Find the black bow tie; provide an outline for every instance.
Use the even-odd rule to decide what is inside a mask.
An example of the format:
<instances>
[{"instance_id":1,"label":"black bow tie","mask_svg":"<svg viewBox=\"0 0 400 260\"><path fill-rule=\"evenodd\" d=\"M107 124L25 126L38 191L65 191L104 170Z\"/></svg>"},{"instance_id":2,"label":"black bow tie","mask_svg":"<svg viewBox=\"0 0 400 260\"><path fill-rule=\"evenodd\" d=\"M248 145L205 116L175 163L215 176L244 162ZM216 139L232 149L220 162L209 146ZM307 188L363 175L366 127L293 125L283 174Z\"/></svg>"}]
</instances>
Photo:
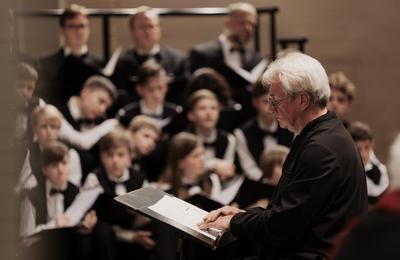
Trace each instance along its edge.
<instances>
[{"instance_id":1,"label":"black bow tie","mask_svg":"<svg viewBox=\"0 0 400 260\"><path fill-rule=\"evenodd\" d=\"M217 144L217 141L216 140L212 142L203 142L204 147L207 148L215 148Z\"/></svg>"},{"instance_id":2,"label":"black bow tie","mask_svg":"<svg viewBox=\"0 0 400 260\"><path fill-rule=\"evenodd\" d=\"M58 189L54 188L51 188L50 190L50 194L51 196L59 194L65 195L63 194L67 191L65 190Z\"/></svg>"},{"instance_id":3,"label":"black bow tie","mask_svg":"<svg viewBox=\"0 0 400 260\"><path fill-rule=\"evenodd\" d=\"M136 53L136 55L140 64L152 58L153 58L158 62L160 62L161 58L161 57L160 53L152 54L140 54Z\"/></svg>"},{"instance_id":4,"label":"black bow tie","mask_svg":"<svg viewBox=\"0 0 400 260\"><path fill-rule=\"evenodd\" d=\"M67 188L63 190L59 189L53 188L50 189L50 196L57 195L55 194L60 194L64 196L64 209L66 209L71 205L74 200L76 196L79 192L79 190L76 186L71 183L68 182Z\"/></svg>"},{"instance_id":5,"label":"black bow tie","mask_svg":"<svg viewBox=\"0 0 400 260\"><path fill-rule=\"evenodd\" d=\"M245 50L243 46L234 46L230 48L230 52L238 52L242 55L244 54Z\"/></svg>"},{"instance_id":6,"label":"black bow tie","mask_svg":"<svg viewBox=\"0 0 400 260\"><path fill-rule=\"evenodd\" d=\"M95 125L97 124L97 121L93 119L78 119L77 122L79 126L86 125L86 126Z\"/></svg>"}]
</instances>

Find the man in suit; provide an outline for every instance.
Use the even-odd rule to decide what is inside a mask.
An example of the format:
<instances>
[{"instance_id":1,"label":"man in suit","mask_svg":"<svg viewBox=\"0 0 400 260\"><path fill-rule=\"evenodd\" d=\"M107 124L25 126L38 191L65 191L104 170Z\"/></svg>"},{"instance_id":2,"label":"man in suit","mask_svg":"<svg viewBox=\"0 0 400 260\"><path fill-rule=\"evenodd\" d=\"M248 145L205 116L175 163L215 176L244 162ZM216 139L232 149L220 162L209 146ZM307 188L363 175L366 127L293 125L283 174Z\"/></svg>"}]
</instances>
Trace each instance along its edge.
<instances>
[{"instance_id":1,"label":"man in suit","mask_svg":"<svg viewBox=\"0 0 400 260\"><path fill-rule=\"evenodd\" d=\"M197 45L191 51L189 56L190 70L192 72L203 67L210 67L214 69L225 77L231 87L232 95L234 100L242 105L243 108L242 123L251 115L255 114L251 104L251 84L255 82L250 82L248 77L244 77L243 74L247 74L262 60L262 56L253 50L244 46L252 39L257 18L257 11L251 4L245 3L234 3L229 6L229 11L224 20L224 32L215 40Z\"/></svg>"},{"instance_id":2,"label":"man in suit","mask_svg":"<svg viewBox=\"0 0 400 260\"><path fill-rule=\"evenodd\" d=\"M330 95L328 78L323 67L316 59L301 53L289 53L271 64L262 78L269 88L269 105L280 126L289 130L297 135L291 146L290 151L283 165L282 176L267 209L259 208L252 208L245 211L229 206L211 212L200 227L204 229L211 227L230 230L235 237L260 242L260 259L328 259L330 247L339 231L354 217L364 217L367 212L367 194L365 174L360 156L349 134L335 114L328 111L326 106Z\"/></svg>"},{"instance_id":3,"label":"man in suit","mask_svg":"<svg viewBox=\"0 0 400 260\"><path fill-rule=\"evenodd\" d=\"M103 62L97 57L88 53L88 49L87 44L89 36L89 21L87 15L87 11L85 7L74 4L65 9L59 20L60 31L65 43L57 52L45 57L39 58L39 79L37 91L38 96L43 98L47 102L56 105L64 104L72 95L78 95L85 80L90 76L94 74L100 74L100 68Z\"/></svg>"},{"instance_id":4,"label":"man in suit","mask_svg":"<svg viewBox=\"0 0 400 260\"><path fill-rule=\"evenodd\" d=\"M182 53L176 49L164 45L160 45L161 33L159 18L158 14L148 6L137 7L137 12L129 18L129 27L134 47L125 51L119 58L113 78L113 80L120 92L133 98L138 100L138 97L134 90L134 86L136 82L137 71L141 64L149 59L153 59L158 63L166 70L169 81L169 90L167 96L167 100L180 104L184 102L182 92L182 88L185 84L184 65L184 58ZM123 102L122 106L135 100L130 99L128 102Z\"/></svg>"}]
</instances>

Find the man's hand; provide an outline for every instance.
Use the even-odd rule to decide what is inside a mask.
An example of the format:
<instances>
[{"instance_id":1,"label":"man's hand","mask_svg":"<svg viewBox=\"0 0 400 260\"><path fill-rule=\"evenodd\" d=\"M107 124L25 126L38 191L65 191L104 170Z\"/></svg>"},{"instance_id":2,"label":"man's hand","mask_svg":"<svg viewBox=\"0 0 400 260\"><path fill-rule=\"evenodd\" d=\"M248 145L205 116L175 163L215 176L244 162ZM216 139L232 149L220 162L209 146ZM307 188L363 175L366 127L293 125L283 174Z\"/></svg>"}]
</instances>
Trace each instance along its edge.
<instances>
[{"instance_id":1,"label":"man's hand","mask_svg":"<svg viewBox=\"0 0 400 260\"><path fill-rule=\"evenodd\" d=\"M230 206L225 206L221 208L213 211L212 211L203 218L203 223L200 223L199 226L200 229L214 228L226 230L229 229L230 221L234 215L238 214L236 213L244 212L244 211L238 208Z\"/></svg>"},{"instance_id":2,"label":"man's hand","mask_svg":"<svg viewBox=\"0 0 400 260\"><path fill-rule=\"evenodd\" d=\"M70 218L68 214L65 213L63 214L56 219L56 226L60 228L65 227L69 224L70 220Z\"/></svg>"}]
</instances>

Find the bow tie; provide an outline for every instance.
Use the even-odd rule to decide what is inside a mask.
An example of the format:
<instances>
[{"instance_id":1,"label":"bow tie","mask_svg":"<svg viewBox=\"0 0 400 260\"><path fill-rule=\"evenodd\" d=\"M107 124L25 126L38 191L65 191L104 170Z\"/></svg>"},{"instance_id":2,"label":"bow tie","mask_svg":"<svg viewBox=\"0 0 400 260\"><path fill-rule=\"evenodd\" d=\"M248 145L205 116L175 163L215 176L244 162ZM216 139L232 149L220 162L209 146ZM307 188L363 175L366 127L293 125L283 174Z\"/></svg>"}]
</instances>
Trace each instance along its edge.
<instances>
[{"instance_id":1,"label":"bow tie","mask_svg":"<svg viewBox=\"0 0 400 260\"><path fill-rule=\"evenodd\" d=\"M212 142L203 142L204 147L207 148L215 148L217 144L217 141L216 140Z\"/></svg>"},{"instance_id":2,"label":"bow tie","mask_svg":"<svg viewBox=\"0 0 400 260\"><path fill-rule=\"evenodd\" d=\"M50 194L51 196L55 195L60 194L64 195L66 193L66 189L64 190L53 188L50 189Z\"/></svg>"},{"instance_id":3,"label":"bow tie","mask_svg":"<svg viewBox=\"0 0 400 260\"><path fill-rule=\"evenodd\" d=\"M158 63L161 59L161 57L160 53L152 54L140 54L136 53L138 60L140 64L152 58L154 58Z\"/></svg>"},{"instance_id":4,"label":"bow tie","mask_svg":"<svg viewBox=\"0 0 400 260\"><path fill-rule=\"evenodd\" d=\"M233 52L238 52L242 55L244 54L245 50L243 46L234 46L230 48L230 52L232 53Z\"/></svg>"},{"instance_id":5,"label":"bow tie","mask_svg":"<svg viewBox=\"0 0 400 260\"><path fill-rule=\"evenodd\" d=\"M77 121L78 125L96 125L97 123L97 121L93 119L78 119Z\"/></svg>"}]
</instances>

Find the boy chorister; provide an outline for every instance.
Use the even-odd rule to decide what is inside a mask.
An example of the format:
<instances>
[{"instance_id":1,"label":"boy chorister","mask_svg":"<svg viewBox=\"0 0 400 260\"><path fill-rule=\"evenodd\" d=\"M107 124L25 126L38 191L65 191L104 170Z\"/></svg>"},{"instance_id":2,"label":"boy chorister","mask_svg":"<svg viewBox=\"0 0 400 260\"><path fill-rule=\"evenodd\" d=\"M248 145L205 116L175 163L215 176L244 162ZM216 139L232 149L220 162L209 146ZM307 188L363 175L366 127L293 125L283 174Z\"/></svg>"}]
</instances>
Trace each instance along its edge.
<instances>
[{"instance_id":1,"label":"boy chorister","mask_svg":"<svg viewBox=\"0 0 400 260\"><path fill-rule=\"evenodd\" d=\"M386 166L379 161L374 154L373 150L374 146L374 140L369 126L361 122L355 122L350 125L348 129L359 151L364 164L364 166L366 173L368 196L368 201L370 205L376 204L381 196L385 193L389 186L389 178Z\"/></svg>"},{"instance_id":2,"label":"boy chorister","mask_svg":"<svg viewBox=\"0 0 400 260\"><path fill-rule=\"evenodd\" d=\"M41 154L44 146L51 142L55 141L59 138L59 134L62 122L62 114L52 105L42 105L44 106L39 106L34 109L31 116L32 120L33 137L33 141L29 143L28 150L17 185L17 191L31 188L38 184L42 184L44 181L44 177L42 173ZM71 147L68 152L69 156L69 180L75 185L79 187L81 183L82 174L80 158L76 150Z\"/></svg>"},{"instance_id":3,"label":"boy chorister","mask_svg":"<svg viewBox=\"0 0 400 260\"><path fill-rule=\"evenodd\" d=\"M152 237L152 232L140 229L141 225L135 226L139 218L133 215L123 207L113 202L113 197L141 188L144 183L144 176L130 167L132 158L132 146L130 137L126 130L117 128L103 137L99 142L101 165L98 169L88 175L84 187L93 187L99 185L103 188L103 192L98 199L94 207L98 213L99 219L111 225L117 241L117 255L121 258L139 256L144 257L148 254L148 250L154 247L155 243Z\"/></svg>"},{"instance_id":4,"label":"boy chorister","mask_svg":"<svg viewBox=\"0 0 400 260\"><path fill-rule=\"evenodd\" d=\"M116 116L124 126L128 126L131 120L138 115L146 115L154 118L159 122L162 129L165 130L177 114L181 113L182 108L173 103L165 101L165 99L168 89L168 83L166 73L161 65L152 60L150 60L143 63L140 67L138 73L138 80L136 86L136 91L141 98L138 102L133 102L126 105L118 111L117 116Z\"/></svg>"},{"instance_id":5,"label":"boy chorister","mask_svg":"<svg viewBox=\"0 0 400 260\"><path fill-rule=\"evenodd\" d=\"M60 229L71 225L70 221L74 216L69 215L66 211L73 203L79 193L79 188L68 180L69 168L69 161L68 148L61 143L54 141L45 145L42 149L41 157L42 173L45 179L43 184L39 184L32 189L26 192L26 198L22 201L21 208L21 236L26 237L41 231L54 231L51 233L41 233L42 239L50 243L42 246L46 246L49 252L54 250L51 248L61 246L59 241L62 241L63 253L66 255L58 256L68 259L90 257L91 253L91 248L87 243L93 240L90 234L97 222L97 217L94 211L86 213L79 224L80 228L75 231L68 229ZM40 246L41 240L34 245ZM56 256L58 252L54 252Z\"/></svg>"},{"instance_id":6,"label":"boy chorister","mask_svg":"<svg viewBox=\"0 0 400 260\"><path fill-rule=\"evenodd\" d=\"M269 108L268 101L268 91L259 80L254 86L252 92L252 102L258 114L252 118L239 128L234 131L238 144L238 153L240 164L246 176L253 180L260 180L263 174L259 163L263 150L272 148L275 144L283 145L289 147L293 138L293 134L284 129L280 128Z\"/></svg>"}]
</instances>

